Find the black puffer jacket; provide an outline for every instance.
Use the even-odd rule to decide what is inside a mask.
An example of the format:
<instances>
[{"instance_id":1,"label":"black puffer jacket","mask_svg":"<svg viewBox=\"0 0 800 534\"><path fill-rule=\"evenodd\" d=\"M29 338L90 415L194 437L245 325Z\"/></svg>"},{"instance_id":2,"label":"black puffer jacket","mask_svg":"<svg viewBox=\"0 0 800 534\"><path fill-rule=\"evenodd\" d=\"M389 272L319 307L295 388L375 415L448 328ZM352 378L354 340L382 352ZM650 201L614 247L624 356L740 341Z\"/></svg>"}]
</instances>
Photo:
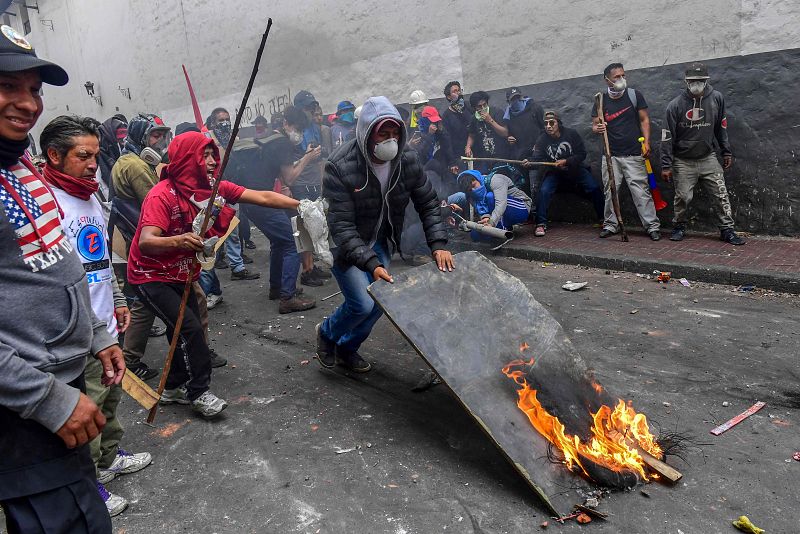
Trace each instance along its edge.
<instances>
[{"instance_id":1,"label":"black puffer jacket","mask_svg":"<svg viewBox=\"0 0 800 534\"><path fill-rule=\"evenodd\" d=\"M394 107L384 97L371 97L362 107L356 138L344 144L332 154L325 166L323 181L323 195L329 202L327 220L331 236L336 246L335 261L342 268L353 266L371 274L381 263L370 245L384 237L394 250L399 250L406 206L411 199L420 216L428 245L432 251L443 249L447 242L445 227L441 218L438 199L420 164L415 151L405 147L404 133L400 143L400 154L393 161L386 196L382 196L380 183L363 153L370 130L382 119L391 117L403 124Z\"/></svg>"}]
</instances>

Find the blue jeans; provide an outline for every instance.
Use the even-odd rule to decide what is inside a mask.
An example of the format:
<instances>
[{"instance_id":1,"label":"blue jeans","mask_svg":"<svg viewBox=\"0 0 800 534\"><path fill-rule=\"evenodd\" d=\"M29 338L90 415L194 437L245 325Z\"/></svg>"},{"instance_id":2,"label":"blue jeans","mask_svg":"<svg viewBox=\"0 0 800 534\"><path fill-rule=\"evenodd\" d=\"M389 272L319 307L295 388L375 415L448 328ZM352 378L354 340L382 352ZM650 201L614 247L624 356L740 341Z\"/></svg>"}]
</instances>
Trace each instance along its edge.
<instances>
[{"instance_id":1,"label":"blue jeans","mask_svg":"<svg viewBox=\"0 0 800 534\"><path fill-rule=\"evenodd\" d=\"M373 327L382 314L380 307L376 305L365 289L373 282L372 273L367 273L354 266L343 270L335 264L332 271L344 296L344 302L322 323L321 332L324 337L336 343L337 347L346 353L356 352L369 335ZM390 258L385 241L374 244L373 248L384 267L388 269Z\"/></svg>"},{"instance_id":2,"label":"blue jeans","mask_svg":"<svg viewBox=\"0 0 800 534\"><path fill-rule=\"evenodd\" d=\"M232 272L241 272L244 268L244 263L242 257L242 244L239 238L239 229L237 226L228 237L225 243L225 248L228 261Z\"/></svg>"},{"instance_id":3,"label":"blue jeans","mask_svg":"<svg viewBox=\"0 0 800 534\"><path fill-rule=\"evenodd\" d=\"M244 210L240 209L239 218L240 216L240 223L238 229L240 239L242 242L246 242L251 241L251 232L250 223L249 219L244 212Z\"/></svg>"},{"instance_id":4,"label":"blue jeans","mask_svg":"<svg viewBox=\"0 0 800 534\"><path fill-rule=\"evenodd\" d=\"M280 288L280 295L282 299L289 299L295 295L297 279L300 269L300 257L296 249L290 221L285 210L249 205L242 205L243 209L252 223L265 235L270 242L269 280L270 288Z\"/></svg>"},{"instance_id":5,"label":"blue jeans","mask_svg":"<svg viewBox=\"0 0 800 534\"><path fill-rule=\"evenodd\" d=\"M598 220L602 220L604 216L604 197L602 189L595 181L589 169L581 167L580 174L576 177L571 177L563 173L552 172L547 174L544 179L538 192L536 220L537 225L545 225L547 222L547 211L553 195L556 191L558 186L561 181L571 181L577 183L581 188L591 199Z\"/></svg>"},{"instance_id":6,"label":"blue jeans","mask_svg":"<svg viewBox=\"0 0 800 534\"><path fill-rule=\"evenodd\" d=\"M206 296L212 295L222 295L222 292L219 279L214 268L207 270L201 270L199 279L199 283Z\"/></svg>"}]
</instances>

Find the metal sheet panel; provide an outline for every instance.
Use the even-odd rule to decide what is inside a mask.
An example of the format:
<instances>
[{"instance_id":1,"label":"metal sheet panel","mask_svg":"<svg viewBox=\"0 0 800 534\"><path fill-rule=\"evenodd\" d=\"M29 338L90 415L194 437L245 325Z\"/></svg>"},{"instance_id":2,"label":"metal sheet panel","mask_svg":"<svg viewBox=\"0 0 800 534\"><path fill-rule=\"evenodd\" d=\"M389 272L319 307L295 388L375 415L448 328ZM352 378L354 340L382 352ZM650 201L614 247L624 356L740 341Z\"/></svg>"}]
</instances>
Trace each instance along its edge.
<instances>
[{"instance_id":1,"label":"metal sheet panel","mask_svg":"<svg viewBox=\"0 0 800 534\"><path fill-rule=\"evenodd\" d=\"M564 333L562 327L534 297L521 281L500 269L477 252L471 251L455 255L456 271L442 274L432 262L395 276L393 285L381 281L370 285L369 292L388 317L428 364L435 370L461 403L549 508L556 513L568 513L574 504L582 501L575 490L579 488L592 489L584 479L567 471L564 466L548 460L548 442L532 426L525 415L517 407L516 384L500 371L511 360L534 358L535 362L527 376L529 384L539 392L538 397L543 406L563 421L568 432L582 435L588 427L589 411L612 401L604 391L599 393L592 387L593 379L585 363Z\"/></svg>"}]
</instances>

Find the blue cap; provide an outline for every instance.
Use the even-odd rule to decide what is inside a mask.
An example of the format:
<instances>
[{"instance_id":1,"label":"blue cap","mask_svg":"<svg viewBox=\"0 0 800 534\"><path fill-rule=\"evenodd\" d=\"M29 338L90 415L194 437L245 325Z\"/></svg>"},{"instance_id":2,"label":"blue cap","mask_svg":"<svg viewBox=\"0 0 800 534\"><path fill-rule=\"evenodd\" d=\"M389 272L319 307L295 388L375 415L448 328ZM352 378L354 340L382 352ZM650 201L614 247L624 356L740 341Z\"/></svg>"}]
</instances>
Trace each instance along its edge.
<instances>
[{"instance_id":1,"label":"blue cap","mask_svg":"<svg viewBox=\"0 0 800 534\"><path fill-rule=\"evenodd\" d=\"M346 110L354 110L355 106L349 101L345 100L340 102L339 102L337 106L337 113L339 113Z\"/></svg>"}]
</instances>

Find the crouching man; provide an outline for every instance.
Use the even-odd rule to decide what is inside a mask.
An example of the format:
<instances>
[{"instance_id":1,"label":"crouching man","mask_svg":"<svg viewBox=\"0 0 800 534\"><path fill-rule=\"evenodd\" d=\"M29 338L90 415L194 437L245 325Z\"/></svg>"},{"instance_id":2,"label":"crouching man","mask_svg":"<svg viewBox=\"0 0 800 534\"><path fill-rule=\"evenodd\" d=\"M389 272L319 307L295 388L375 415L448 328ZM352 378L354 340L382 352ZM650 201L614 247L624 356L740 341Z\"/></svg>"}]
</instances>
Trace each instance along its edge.
<instances>
[{"instance_id":1,"label":"crouching man","mask_svg":"<svg viewBox=\"0 0 800 534\"><path fill-rule=\"evenodd\" d=\"M406 146L405 128L397 109L384 97L370 97L363 105L356 127L356 138L347 142L334 153L326 164L323 181L323 195L329 202L327 219L331 236L336 246L333 273L344 296L344 302L322 323L317 325L317 357L322 367L331 368L337 363L356 372L368 372L372 366L357 353L381 315L380 309L365 291L370 282L380 280L393 281L388 269L392 253L400 247L406 205L411 200L420 216L428 244L439 269L446 272L453 269L452 253L444 249L447 241L436 193L426 177L414 151Z\"/></svg>"},{"instance_id":2,"label":"crouching man","mask_svg":"<svg viewBox=\"0 0 800 534\"><path fill-rule=\"evenodd\" d=\"M455 211L463 211L461 206L465 206L467 201L476 209L480 224L506 230L512 230L514 225L524 223L529 217L532 201L521 189L517 188L511 179L504 175L497 173L485 176L475 170L468 170L461 173L458 178L458 182L461 192L451 195L448 199L451 208ZM479 233L473 231L472 236L477 241Z\"/></svg>"}]
</instances>

